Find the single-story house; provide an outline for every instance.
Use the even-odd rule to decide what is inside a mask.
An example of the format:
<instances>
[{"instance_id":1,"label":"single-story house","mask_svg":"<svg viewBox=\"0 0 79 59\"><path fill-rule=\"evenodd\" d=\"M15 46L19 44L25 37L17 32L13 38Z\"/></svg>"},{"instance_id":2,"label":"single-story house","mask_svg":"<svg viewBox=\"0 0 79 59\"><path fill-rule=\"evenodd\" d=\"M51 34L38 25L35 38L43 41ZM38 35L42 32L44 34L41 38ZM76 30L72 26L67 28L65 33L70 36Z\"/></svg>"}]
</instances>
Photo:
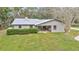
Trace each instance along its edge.
<instances>
[{"instance_id":1,"label":"single-story house","mask_svg":"<svg viewBox=\"0 0 79 59\"><path fill-rule=\"evenodd\" d=\"M64 32L64 23L62 21L55 19L36 19L22 18L15 18L13 22L11 24L12 28L16 29L19 28L19 29L22 28L38 28L38 30L43 31L57 32Z\"/></svg>"}]
</instances>

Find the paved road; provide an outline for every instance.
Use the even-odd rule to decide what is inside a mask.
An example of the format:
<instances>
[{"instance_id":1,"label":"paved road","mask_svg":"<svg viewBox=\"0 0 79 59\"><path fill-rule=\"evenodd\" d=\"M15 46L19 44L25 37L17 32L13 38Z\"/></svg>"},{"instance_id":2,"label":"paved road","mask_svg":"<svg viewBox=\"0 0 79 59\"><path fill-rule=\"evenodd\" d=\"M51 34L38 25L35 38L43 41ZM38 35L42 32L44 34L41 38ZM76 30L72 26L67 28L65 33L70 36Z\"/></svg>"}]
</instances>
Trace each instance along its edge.
<instances>
[{"instance_id":1,"label":"paved road","mask_svg":"<svg viewBox=\"0 0 79 59\"><path fill-rule=\"evenodd\" d=\"M79 41L79 35L74 38L74 39L78 41Z\"/></svg>"},{"instance_id":2,"label":"paved road","mask_svg":"<svg viewBox=\"0 0 79 59\"><path fill-rule=\"evenodd\" d=\"M79 41L79 35L73 38L76 40ZM71 29L75 30L79 30L79 28L77 28L71 27Z\"/></svg>"},{"instance_id":3,"label":"paved road","mask_svg":"<svg viewBox=\"0 0 79 59\"><path fill-rule=\"evenodd\" d=\"M79 30L79 28L77 28L71 27L71 29L75 30Z\"/></svg>"}]
</instances>

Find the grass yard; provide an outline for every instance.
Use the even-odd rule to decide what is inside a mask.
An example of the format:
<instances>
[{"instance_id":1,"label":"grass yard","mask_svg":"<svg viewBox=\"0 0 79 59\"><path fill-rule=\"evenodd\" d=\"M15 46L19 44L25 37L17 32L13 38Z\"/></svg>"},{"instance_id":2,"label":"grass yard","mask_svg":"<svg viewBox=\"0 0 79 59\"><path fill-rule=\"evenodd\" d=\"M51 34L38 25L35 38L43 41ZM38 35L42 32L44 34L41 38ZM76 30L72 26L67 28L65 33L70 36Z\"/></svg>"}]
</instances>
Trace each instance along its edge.
<instances>
[{"instance_id":1,"label":"grass yard","mask_svg":"<svg viewBox=\"0 0 79 59\"><path fill-rule=\"evenodd\" d=\"M0 31L0 50L3 51L67 51L72 50L76 51L79 50L79 42L75 40L74 41L74 36L79 35L79 31L72 31L67 35L66 35L63 33L41 33L35 34L21 35L6 35L6 31Z\"/></svg>"}]
</instances>

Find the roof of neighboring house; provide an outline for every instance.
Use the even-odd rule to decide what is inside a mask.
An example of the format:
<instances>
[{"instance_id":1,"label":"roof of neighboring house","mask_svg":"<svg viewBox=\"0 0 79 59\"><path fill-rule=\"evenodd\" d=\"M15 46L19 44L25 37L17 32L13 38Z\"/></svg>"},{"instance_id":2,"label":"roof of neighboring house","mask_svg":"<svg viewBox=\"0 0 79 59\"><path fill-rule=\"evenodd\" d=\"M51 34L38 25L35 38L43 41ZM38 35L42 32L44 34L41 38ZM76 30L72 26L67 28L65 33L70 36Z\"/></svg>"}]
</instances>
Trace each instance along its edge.
<instances>
[{"instance_id":1,"label":"roof of neighboring house","mask_svg":"<svg viewBox=\"0 0 79 59\"><path fill-rule=\"evenodd\" d=\"M47 22L53 20L55 19L30 19L26 18L28 19L22 18L15 18L11 25L36 25Z\"/></svg>"}]
</instances>

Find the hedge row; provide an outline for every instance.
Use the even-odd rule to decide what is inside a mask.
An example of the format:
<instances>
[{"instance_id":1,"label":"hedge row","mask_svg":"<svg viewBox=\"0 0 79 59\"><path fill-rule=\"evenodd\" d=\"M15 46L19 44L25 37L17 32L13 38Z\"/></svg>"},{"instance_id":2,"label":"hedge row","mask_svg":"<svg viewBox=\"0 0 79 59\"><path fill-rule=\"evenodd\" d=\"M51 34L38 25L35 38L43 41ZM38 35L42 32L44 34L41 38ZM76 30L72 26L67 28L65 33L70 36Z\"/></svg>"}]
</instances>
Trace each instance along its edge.
<instances>
[{"instance_id":1,"label":"hedge row","mask_svg":"<svg viewBox=\"0 0 79 59\"><path fill-rule=\"evenodd\" d=\"M8 35L21 34L26 34L33 33L37 33L38 31L39 30L35 28L31 28L29 29L8 29L7 32Z\"/></svg>"}]
</instances>

